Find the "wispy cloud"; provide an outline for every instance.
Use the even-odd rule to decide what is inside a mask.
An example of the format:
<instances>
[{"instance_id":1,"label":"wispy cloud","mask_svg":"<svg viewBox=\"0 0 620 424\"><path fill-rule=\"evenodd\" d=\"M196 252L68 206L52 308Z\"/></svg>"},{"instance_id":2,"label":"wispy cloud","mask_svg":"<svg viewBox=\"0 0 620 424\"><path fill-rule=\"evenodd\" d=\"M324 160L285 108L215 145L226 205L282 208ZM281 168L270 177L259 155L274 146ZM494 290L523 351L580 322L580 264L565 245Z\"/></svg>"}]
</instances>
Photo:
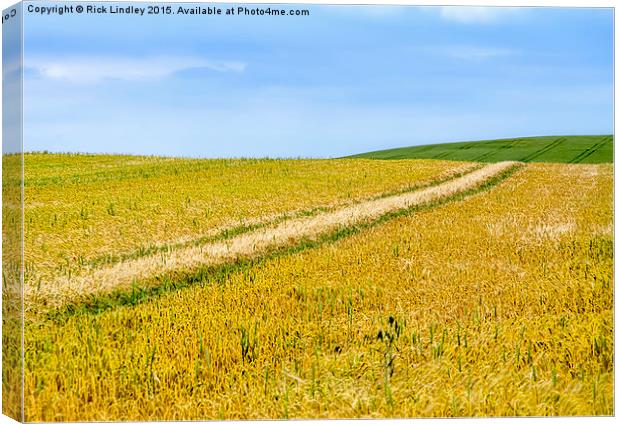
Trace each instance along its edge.
<instances>
[{"instance_id":1,"label":"wispy cloud","mask_svg":"<svg viewBox=\"0 0 620 424\"><path fill-rule=\"evenodd\" d=\"M22 67L21 57L17 56L18 57L13 57L5 58L5 62L2 70L3 80L8 78L13 77L19 78Z\"/></svg>"},{"instance_id":2,"label":"wispy cloud","mask_svg":"<svg viewBox=\"0 0 620 424\"><path fill-rule=\"evenodd\" d=\"M472 60L482 60L513 55L517 53L514 49L491 47L479 46L460 46L448 46L435 48L439 53L455 59Z\"/></svg>"},{"instance_id":3,"label":"wispy cloud","mask_svg":"<svg viewBox=\"0 0 620 424\"><path fill-rule=\"evenodd\" d=\"M103 56L89 57L40 57L27 57L27 67L43 77L77 83L94 83L109 79L115 79L133 81L145 81L165 78L183 70L199 68L207 69L218 72L232 72L239 73L245 71L246 63L235 61L222 61L212 60L196 57L182 57L164 56L140 58L107 57Z\"/></svg>"},{"instance_id":4,"label":"wispy cloud","mask_svg":"<svg viewBox=\"0 0 620 424\"><path fill-rule=\"evenodd\" d=\"M406 8L397 6L366 5L347 5L345 6L334 6L329 10L333 13L334 12L341 14L363 16L373 18L387 18L400 16Z\"/></svg>"},{"instance_id":5,"label":"wispy cloud","mask_svg":"<svg viewBox=\"0 0 620 424\"><path fill-rule=\"evenodd\" d=\"M518 13L519 8L503 7L486 7L464 6L445 6L440 8L440 16L445 20L468 24L473 23L493 23L513 14Z\"/></svg>"}]
</instances>

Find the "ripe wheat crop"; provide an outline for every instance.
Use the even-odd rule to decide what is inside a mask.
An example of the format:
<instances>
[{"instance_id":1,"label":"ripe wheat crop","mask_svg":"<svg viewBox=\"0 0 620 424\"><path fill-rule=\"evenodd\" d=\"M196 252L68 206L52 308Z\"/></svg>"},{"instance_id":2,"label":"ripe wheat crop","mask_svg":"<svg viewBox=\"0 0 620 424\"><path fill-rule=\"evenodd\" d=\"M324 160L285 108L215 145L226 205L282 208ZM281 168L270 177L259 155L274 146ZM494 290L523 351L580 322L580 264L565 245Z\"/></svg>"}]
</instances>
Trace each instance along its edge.
<instances>
[{"instance_id":1,"label":"ripe wheat crop","mask_svg":"<svg viewBox=\"0 0 620 424\"><path fill-rule=\"evenodd\" d=\"M303 240L307 241L314 240L342 228L349 228L358 224L371 222L385 215L431 203L479 187L488 181L514 169L518 164L511 162L504 162L486 166L445 182L414 191L376 198L315 215L294 218L227 239L163 252L158 255L151 255L99 269L87 268L83 271L48 281L38 283L36 287L27 285L24 293L27 306L39 309L44 306L53 308L86 300L116 291L122 291L139 281L141 289L159 284L160 277L173 272L190 272L199 267L220 265L259 256L278 248L297 244Z\"/></svg>"},{"instance_id":2,"label":"ripe wheat crop","mask_svg":"<svg viewBox=\"0 0 620 424\"><path fill-rule=\"evenodd\" d=\"M168 289L146 297L128 297L125 302L103 311L77 310L26 323L26 420L44 420L195 419L557 415L613 415L613 304L612 165L572 165L530 164L490 186L443 203L409 211L377 223L341 231L296 250L235 263L193 276L189 285L175 280Z\"/></svg>"},{"instance_id":3,"label":"ripe wheat crop","mask_svg":"<svg viewBox=\"0 0 620 424\"><path fill-rule=\"evenodd\" d=\"M220 235L294 216L311 214L317 210L350 204L379 194L405 191L475 166L470 163L442 161L398 161L383 165L369 160L287 160L249 159L213 160L95 155L26 154L25 159L25 223L26 285L36 286L59 275L70 276L81 269L114 263L167 250L179 245L187 245Z\"/></svg>"}]
</instances>

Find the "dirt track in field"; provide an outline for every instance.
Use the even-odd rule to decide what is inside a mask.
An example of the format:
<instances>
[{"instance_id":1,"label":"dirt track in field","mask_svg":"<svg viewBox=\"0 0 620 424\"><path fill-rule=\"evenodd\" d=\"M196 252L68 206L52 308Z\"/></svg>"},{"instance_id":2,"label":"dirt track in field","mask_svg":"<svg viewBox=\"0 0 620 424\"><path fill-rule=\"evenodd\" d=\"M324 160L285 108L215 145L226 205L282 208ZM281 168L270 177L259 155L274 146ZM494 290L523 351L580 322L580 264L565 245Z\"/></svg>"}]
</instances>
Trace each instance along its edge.
<instances>
[{"instance_id":1,"label":"dirt track in field","mask_svg":"<svg viewBox=\"0 0 620 424\"><path fill-rule=\"evenodd\" d=\"M231 262L241 257L246 258L256 257L272 249L293 244L305 239L313 239L341 228L376 219L388 213L430 203L478 187L494 177L515 166L517 162L501 162L488 165L457 178L434 186L406 193L367 201L311 216L291 219L225 240L205 244L201 246L189 247L119 263L106 268L87 270L80 274L44 282L38 287L25 286L25 302L28 307L36 308L40 307L53 308L87 299L100 294L131 287L134 283L176 270L189 270L200 266L217 265Z\"/></svg>"}]
</instances>

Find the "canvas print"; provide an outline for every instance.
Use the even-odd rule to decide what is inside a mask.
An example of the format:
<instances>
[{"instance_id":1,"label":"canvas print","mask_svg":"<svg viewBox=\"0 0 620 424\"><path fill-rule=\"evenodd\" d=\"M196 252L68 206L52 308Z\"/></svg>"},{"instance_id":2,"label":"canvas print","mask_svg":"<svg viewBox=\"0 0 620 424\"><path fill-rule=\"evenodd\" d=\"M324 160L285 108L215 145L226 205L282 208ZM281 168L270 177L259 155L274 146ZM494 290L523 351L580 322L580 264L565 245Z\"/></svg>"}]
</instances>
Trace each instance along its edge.
<instances>
[{"instance_id":1,"label":"canvas print","mask_svg":"<svg viewBox=\"0 0 620 424\"><path fill-rule=\"evenodd\" d=\"M614 414L613 137L614 8L377 5L94 2L24 2L3 10L2 401L4 415L26 422L552 416L609 416Z\"/></svg>"}]
</instances>

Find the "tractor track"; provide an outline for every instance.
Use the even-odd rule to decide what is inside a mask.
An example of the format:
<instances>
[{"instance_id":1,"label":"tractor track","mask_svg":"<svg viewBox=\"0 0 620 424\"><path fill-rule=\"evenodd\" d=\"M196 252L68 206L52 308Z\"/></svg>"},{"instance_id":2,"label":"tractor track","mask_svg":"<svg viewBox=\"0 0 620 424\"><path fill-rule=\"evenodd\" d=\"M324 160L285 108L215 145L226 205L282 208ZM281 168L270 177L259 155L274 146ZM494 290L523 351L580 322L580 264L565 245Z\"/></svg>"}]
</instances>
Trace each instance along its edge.
<instances>
[{"instance_id":1,"label":"tractor track","mask_svg":"<svg viewBox=\"0 0 620 424\"><path fill-rule=\"evenodd\" d=\"M72 304L87 302L97 296L122 290L135 288L140 283L161 275L179 270L189 270L207 266L219 266L245 259L257 258L275 249L293 245L305 241L318 239L326 234L369 222L399 211L439 202L462 193L467 193L484 185L519 166L519 162L499 162L479 168L449 181L409 192L374 199L311 216L295 218L239 235L226 240L216 241L198 246L193 246L123 262L104 268L87 270L71 276L64 276L42 283L38 287L26 286L24 296L28 309L35 310L53 309Z\"/></svg>"}]
</instances>

